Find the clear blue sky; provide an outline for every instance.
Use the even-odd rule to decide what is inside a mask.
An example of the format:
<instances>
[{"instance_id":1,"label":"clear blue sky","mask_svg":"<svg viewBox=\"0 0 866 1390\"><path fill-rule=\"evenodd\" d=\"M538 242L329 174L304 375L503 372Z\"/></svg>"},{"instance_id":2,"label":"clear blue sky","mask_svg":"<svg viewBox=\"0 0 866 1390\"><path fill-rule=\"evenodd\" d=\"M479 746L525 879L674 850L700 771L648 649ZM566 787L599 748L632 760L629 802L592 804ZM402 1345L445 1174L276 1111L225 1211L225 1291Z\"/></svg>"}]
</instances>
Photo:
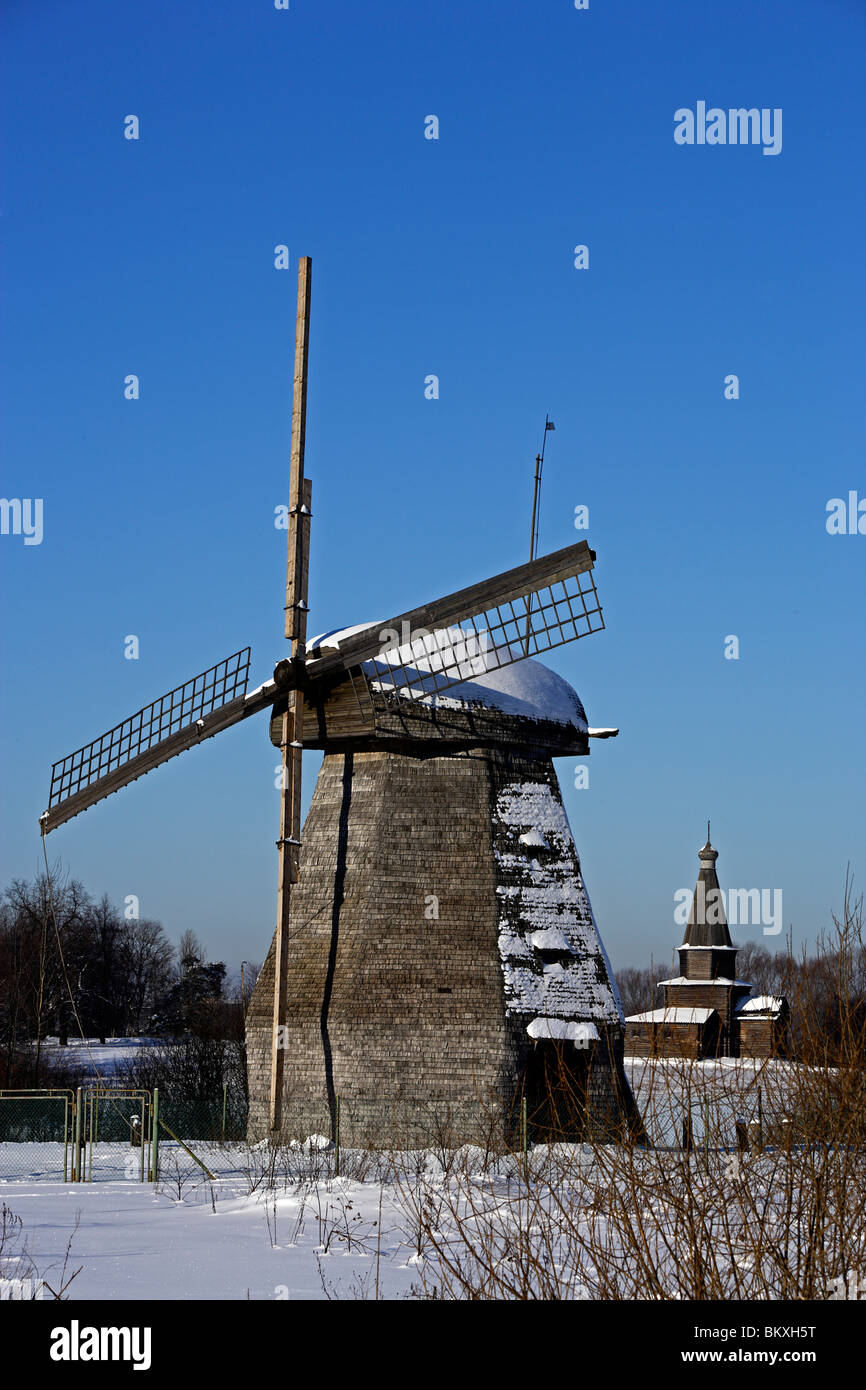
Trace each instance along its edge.
<instances>
[{"instance_id":1,"label":"clear blue sky","mask_svg":"<svg viewBox=\"0 0 866 1390\"><path fill-rule=\"evenodd\" d=\"M572 543L574 506L586 503L607 630L549 659L581 692L592 724L619 724L620 739L593 747L589 790L573 790L573 760L557 764L596 915L615 966L670 957L675 890L693 882L709 815L723 887L780 888L798 947L839 908L846 865L864 874L864 535L828 536L826 501L866 487L864 460L864 16L861 0L622 3L402 3L294 0L284 13L267 0L6 2L3 11L3 496L44 499L43 544L3 535L2 882L37 872L50 763L182 680L249 642L256 685L281 655L285 538L272 513L286 499L297 256L314 258L307 470L314 482L311 631L386 616L520 562L526 557L533 460L546 411L556 422L545 465L541 550ZM263 959L273 929L278 805L266 720L260 717L181 757L50 835L48 851L97 894L131 895L174 936L192 926L215 957ZM697 104L783 109L783 150L676 145L673 112ZM274 269L276 244L289 245L292 270ZM141 399L124 400L126 374L140 376ZM123 659L125 635L140 637L140 660ZM123 139L126 115L140 117L140 140ZM740 660L723 659L726 635L740 637ZM573 268L574 245L589 246L589 270ZM727 374L739 376L740 399L724 400ZM426 375L440 377L440 399L425 400ZM439 141L423 138L429 114L440 118ZM309 794L319 758L307 754Z\"/></svg>"}]
</instances>

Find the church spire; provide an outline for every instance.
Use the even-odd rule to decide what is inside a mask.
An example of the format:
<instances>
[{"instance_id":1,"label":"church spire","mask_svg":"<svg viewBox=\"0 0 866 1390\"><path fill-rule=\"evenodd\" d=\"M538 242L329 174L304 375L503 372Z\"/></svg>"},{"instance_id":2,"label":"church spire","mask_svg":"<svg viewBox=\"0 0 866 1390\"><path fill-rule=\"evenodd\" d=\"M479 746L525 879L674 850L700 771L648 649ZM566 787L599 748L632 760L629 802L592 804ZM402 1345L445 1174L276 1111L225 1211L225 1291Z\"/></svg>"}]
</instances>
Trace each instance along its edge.
<instances>
[{"instance_id":1,"label":"church spire","mask_svg":"<svg viewBox=\"0 0 866 1390\"><path fill-rule=\"evenodd\" d=\"M700 868L682 946L705 947L732 947L726 917L723 897L719 884L715 866L719 855L710 842L710 822L708 821L707 843L698 853Z\"/></svg>"}]
</instances>

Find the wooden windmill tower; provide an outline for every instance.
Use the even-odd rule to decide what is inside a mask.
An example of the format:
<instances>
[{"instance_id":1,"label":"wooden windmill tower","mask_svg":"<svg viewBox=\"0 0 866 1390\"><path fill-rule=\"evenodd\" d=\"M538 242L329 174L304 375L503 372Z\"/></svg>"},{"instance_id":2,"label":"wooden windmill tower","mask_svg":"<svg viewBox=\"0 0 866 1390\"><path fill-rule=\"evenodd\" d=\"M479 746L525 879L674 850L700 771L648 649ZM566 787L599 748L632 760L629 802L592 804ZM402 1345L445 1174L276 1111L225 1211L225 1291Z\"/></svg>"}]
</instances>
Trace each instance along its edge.
<instances>
[{"instance_id":1,"label":"wooden windmill tower","mask_svg":"<svg viewBox=\"0 0 866 1390\"><path fill-rule=\"evenodd\" d=\"M580 1075L588 1121L610 1128L620 1101L621 1011L583 883L551 760L553 754L586 754L590 735L579 699L562 680L527 658L603 628L593 576L594 553L584 541L392 618L306 641L311 492L304 465L311 261L300 261L294 382L285 631L291 650L262 685L248 694L249 647L176 688L53 766L49 806L40 819L43 835L166 760L254 714L268 711L283 767L275 938L247 1014L252 1130L259 1134L334 1129L337 1097L341 1098L345 1139L388 1140L397 1116L447 1115L463 1132L487 1100L508 1109L517 1093L541 1086L552 1059ZM302 748L323 748L325 756L301 843Z\"/></svg>"}]
</instances>

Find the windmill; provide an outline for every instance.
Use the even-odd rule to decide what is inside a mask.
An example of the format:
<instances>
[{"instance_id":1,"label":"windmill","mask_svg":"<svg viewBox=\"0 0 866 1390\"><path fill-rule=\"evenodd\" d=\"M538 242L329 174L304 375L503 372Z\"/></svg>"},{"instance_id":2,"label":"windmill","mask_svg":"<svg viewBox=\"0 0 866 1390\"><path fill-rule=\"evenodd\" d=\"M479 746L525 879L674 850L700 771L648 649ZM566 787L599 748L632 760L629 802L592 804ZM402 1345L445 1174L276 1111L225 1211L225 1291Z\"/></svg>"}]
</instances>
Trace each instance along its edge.
<instances>
[{"instance_id":1,"label":"windmill","mask_svg":"<svg viewBox=\"0 0 866 1390\"><path fill-rule=\"evenodd\" d=\"M328 1012L336 1006L334 963L340 951L334 937L350 886L338 845L358 832L376 860L376 846L363 819L363 790L347 813L346 783L365 758L403 757L410 768L447 759L464 770L466 751L492 749L488 772L506 749L533 750L541 757L542 784L551 786L551 752L588 752L587 737L615 732L588 730L580 700L557 676L556 699L566 698L566 719L509 711L489 695L515 665L547 671L527 658L598 631L604 626L593 575L595 555L585 540L389 619L330 633L307 644L311 485L304 468L311 277L311 259L299 263L284 631L290 650L261 685L248 692L251 650L244 648L167 693L52 766L49 806L39 820L44 835L169 759L254 715L269 711L271 740L282 750L276 930L272 949L248 1007L248 1037L252 1043L251 1088L260 1125L274 1135L282 1130L287 1054L296 1073L297 1047L286 1044L291 952L316 939L324 952L325 978L311 977L311 995L299 1001L293 981L292 1010L317 1017L322 1046L310 1065L323 1081L332 1130L337 1093ZM567 861L565 875L580 888L583 937L562 945L553 930L546 956L580 958L594 979L580 988L596 995L598 1021L617 1029L622 1015L585 893L567 822L550 830ZM323 747L326 755L310 814L322 833L312 856L301 852L301 777L303 747ZM533 1039L571 1037L540 1018ZM336 776L343 786L342 806L322 811ZM303 865L318 906L304 899ZM447 842L449 810L446 806L438 840ZM573 1007L567 1025L592 1029L594 1024L575 1022ZM379 893L375 880L365 888L371 901ZM558 790L547 808L557 818ZM435 987L444 1000L452 990L442 983ZM323 876L318 869L331 856L334 860ZM387 1026L387 1002L379 1024Z\"/></svg>"}]
</instances>

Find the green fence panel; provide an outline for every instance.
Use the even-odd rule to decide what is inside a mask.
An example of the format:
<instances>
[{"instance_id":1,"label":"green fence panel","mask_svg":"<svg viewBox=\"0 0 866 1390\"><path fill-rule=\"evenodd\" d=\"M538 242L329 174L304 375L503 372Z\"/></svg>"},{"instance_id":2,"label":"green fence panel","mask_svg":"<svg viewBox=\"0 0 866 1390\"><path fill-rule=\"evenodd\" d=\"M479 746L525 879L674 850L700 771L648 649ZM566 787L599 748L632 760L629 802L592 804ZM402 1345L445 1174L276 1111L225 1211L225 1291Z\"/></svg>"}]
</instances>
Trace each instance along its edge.
<instances>
[{"instance_id":1,"label":"green fence panel","mask_svg":"<svg viewBox=\"0 0 866 1390\"><path fill-rule=\"evenodd\" d=\"M0 1182L39 1178L84 1181L147 1181L153 1178L153 1132L151 1094L141 1089L90 1085L73 1091L0 1092ZM166 1128L160 1136L160 1149L166 1149L159 1166L176 1181L187 1173L191 1180L198 1180L203 1171L231 1173L241 1162L237 1149L245 1145L248 1113L247 1098L222 1092L217 1097L193 1100L159 1096L159 1112ZM80 1133L80 1156L75 1153L75 1132ZM199 1164L183 1146L188 1144L201 1160ZM76 1093L80 1098L81 1114L76 1116Z\"/></svg>"}]
</instances>

